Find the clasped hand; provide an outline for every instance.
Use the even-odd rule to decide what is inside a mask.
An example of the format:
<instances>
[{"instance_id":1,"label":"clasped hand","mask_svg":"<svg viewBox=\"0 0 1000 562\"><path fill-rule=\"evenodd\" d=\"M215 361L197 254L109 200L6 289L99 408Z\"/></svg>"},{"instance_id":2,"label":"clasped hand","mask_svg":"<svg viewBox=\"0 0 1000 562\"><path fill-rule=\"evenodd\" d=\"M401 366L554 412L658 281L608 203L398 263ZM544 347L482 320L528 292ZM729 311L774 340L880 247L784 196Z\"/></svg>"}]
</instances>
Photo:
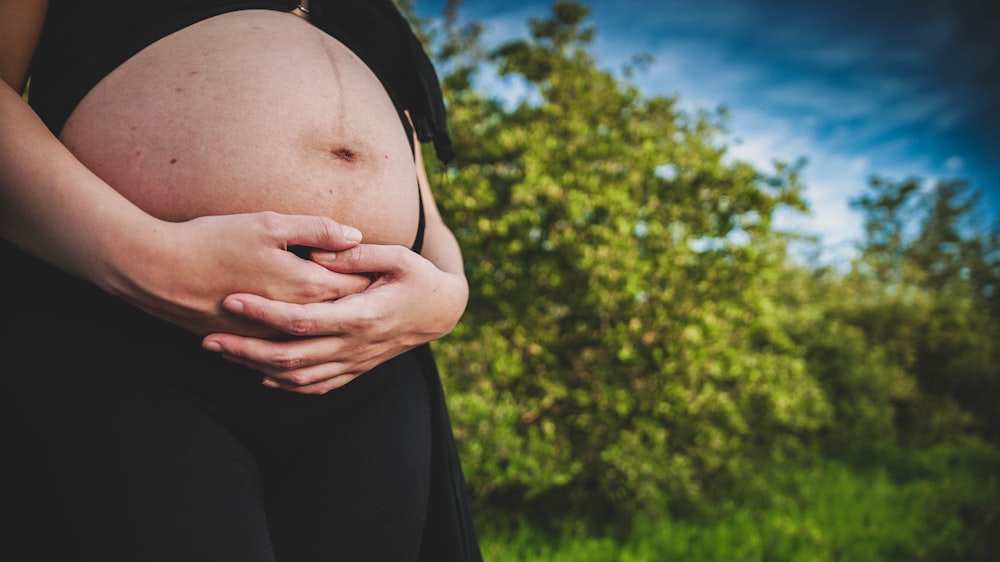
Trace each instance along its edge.
<instances>
[{"instance_id":1,"label":"clasped hand","mask_svg":"<svg viewBox=\"0 0 1000 562\"><path fill-rule=\"evenodd\" d=\"M203 347L264 374L263 385L300 393L317 394L337 388L392 357L450 332L463 313L468 289L463 276L445 272L421 256L402 246L360 244L360 232L325 218L265 212L204 217L181 223L167 223L153 235L155 252L138 260L126 255L129 272L117 290L123 297L149 312L203 336ZM293 245L316 248L305 260L286 250Z\"/></svg>"},{"instance_id":2,"label":"clasped hand","mask_svg":"<svg viewBox=\"0 0 1000 562\"><path fill-rule=\"evenodd\" d=\"M229 312L270 327L292 337L283 340L214 333L204 337L203 344L206 349L223 353L228 359L266 374L262 384L299 393L324 393L343 385L379 364L408 350L446 334L454 327L464 307L465 278L444 272L423 257L402 246L360 245L351 249L338 252L314 251L311 260L339 274L364 273L374 275L371 284L363 290L334 300L302 304L284 302L246 293L229 295L222 305Z\"/></svg>"}]
</instances>

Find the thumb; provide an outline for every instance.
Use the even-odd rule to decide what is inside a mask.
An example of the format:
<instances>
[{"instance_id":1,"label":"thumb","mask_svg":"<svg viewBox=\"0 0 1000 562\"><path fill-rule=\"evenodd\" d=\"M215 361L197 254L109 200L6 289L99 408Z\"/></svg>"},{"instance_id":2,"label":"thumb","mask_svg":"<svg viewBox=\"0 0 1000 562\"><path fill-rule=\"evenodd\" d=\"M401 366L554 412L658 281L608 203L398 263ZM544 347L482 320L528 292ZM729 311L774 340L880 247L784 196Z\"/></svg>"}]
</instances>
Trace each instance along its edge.
<instances>
[{"instance_id":1,"label":"thumb","mask_svg":"<svg viewBox=\"0 0 1000 562\"><path fill-rule=\"evenodd\" d=\"M405 267L409 260L418 255L403 246L397 246L370 244L360 244L352 248L346 250L334 252L328 251L312 251L311 256L313 261L332 271L343 273L391 273Z\"/></svg>"},{"instance_id":2,"label":"thumb","mask_svg":"<svg viewBox=\"0 0 1000 562\"><path fill-rule=\"evenodd\" d=\"M355 247L362 239L362 233L357 229L347 225L343 225L327 217L311 216L299 216L296 221L288 225L288 230L285 235L286 244L290 249L299 248L309 248L338 251Z\"/></svg>"}]
</instances>

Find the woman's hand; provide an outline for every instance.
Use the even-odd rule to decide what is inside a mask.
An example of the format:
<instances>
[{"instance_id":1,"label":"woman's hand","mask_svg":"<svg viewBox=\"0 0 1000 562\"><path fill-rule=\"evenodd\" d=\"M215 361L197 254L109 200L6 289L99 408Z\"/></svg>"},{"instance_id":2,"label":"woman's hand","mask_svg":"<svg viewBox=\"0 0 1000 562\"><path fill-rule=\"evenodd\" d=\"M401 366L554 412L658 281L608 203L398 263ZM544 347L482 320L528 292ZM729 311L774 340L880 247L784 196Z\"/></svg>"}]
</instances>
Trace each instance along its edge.
<instances>
[{"instance_id":1,"label":"woman's hand","mask_svg":"<svg viewBox=\"0 0 1000 562\"><path fill-rule=\"evenodd\" d=\"M243 315L228 314L221 304L229 294L250 292L274 300L298 304L332 300L365 290L371 282L369 277L351 272L337 272L289 252L288 247L301 246L341 251L356 247L362 238L360 232L327 218L263 212L203 217L180 223L159 223L146 239L121 246L121 254L112 262L120 264L107 289L149 313L201 335L221 331L249 336L272 337L285 335L266 324L247 321Z\"/></svg>"},{"instance_id":2,"label":"woman's hand","mask_svg":"<svg viewBox=\"0 0 1000 562\"><path fill-rule=\"evenodd\" d=\"M205 349L222 353L226 358L265 374L264 385L304 394L320 394L342 386L377 365L408 350L447 334L460 319L468 298L468 286L464 275L443 271L425 258L401 246L361 245L350 250L338 252L312 252L313 261L338 274L372 274L373 280L366 290L331 301L297 304L253 294L234 294L224 300L224 310L294 337L285 341L241 336L230 333L211 333L202 341Z\"/></svg>"}]
</instances>

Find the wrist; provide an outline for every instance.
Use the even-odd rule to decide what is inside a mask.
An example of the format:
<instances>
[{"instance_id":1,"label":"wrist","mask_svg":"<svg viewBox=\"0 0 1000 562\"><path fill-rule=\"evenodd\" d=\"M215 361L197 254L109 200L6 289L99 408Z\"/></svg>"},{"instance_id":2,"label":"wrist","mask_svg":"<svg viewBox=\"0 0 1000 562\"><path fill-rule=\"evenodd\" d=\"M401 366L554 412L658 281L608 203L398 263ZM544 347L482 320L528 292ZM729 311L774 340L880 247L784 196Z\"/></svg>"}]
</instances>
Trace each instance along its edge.
<instances>
[{"instance_id":1,"label":"wrist","mask_svg":"<svg viewBox=\"0 0 1000 562\"><path fill-rule=\"evenodd\" d=\"M153 288L154 281L165 271L177 272L174 256L183 245L177 238L177 225L156 218L144 213L138 213L126 219L115 231L109 230L100 242L102 248L99 254L103 259L97 260L101 267L92 273L96 278L91 279L109 293L134 303L143 296L156 292Z\"/></svg>"},{"instance_id":2,"label":"wrist","mask_svg":"<svg viewBox=\"0 0 1000 562\"><path fill-rule=\"evenodd\" d=\"M464 274L460 273L451 273L445 272L449 279L447 288L443 291L446 303L447 319L444 325L444 329L438 337L443 337L452 331L461 319L467 307L469 298L469 286L468 281Z\"/></svg>"}]
</instances>

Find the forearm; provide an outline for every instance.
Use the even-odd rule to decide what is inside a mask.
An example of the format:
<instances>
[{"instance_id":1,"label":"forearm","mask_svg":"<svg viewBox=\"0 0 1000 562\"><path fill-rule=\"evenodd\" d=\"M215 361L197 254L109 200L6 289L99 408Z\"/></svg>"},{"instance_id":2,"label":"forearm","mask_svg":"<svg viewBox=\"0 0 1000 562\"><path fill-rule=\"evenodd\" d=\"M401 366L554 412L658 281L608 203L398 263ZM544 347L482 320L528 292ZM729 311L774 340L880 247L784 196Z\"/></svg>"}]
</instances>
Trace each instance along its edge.
<instances>
[{"instance_id":1,"label":"forearm","mask_svg":"<svg viewBox=\"0 0 1000 562\"><path fill-rule=\"evenodd\" d=\"M443 271L464 277L464 265L460 247L453 233L443 222L428 222L425 228L424 242L421 254Z\"/></svg>"},{"instance_id":2,"label":"forearm","mask_svg":"<svg viewBox=\"0 0 1000 562\"><path fill-rule=\"evenodd\" d=\"M128 245L140 239L149 241L163 223L139 209L86 168L52 135L33 111L10 86L0 81L0 236L25 250L65 271L93 282L112 292L119 291L123 282L118 264L137 257Z\"/></svg>"},{"instance_id":3,"label":"forearm","mask_svg":"<svg viewBox=\"0 0 1000 562\"><path fill-rule=\"evenodd\" d=\"M469 288L465 273L461 249L452 231L444 222L436 203L424 165L422 151L418 148L415 155L415 160L418 182L424 207L425 223L424 242L420 253L441 271L450 274L448 288L438 292L434 296L441 304L443 309L450 312L452 321L448 323L446 330L450 331L462 316L468 301ZM414 141L419 148L419 140L414 136Z\"/></svg>"},{"instance_id":4,"label":"forearm","mask_svg":"<svg viewBox=\"0 0 1000 562\"><path fill-rule=\"evenodd\" d=\"M440 337L450 332L460 320L465 311L469 297L469 287L459 246L453 234L442 222L438 227L428 227L425 235L424 256L441 271L448 274L428 297L433 299L438 305L441 332L435 338Z\"/></svg>"}]
</instances>

